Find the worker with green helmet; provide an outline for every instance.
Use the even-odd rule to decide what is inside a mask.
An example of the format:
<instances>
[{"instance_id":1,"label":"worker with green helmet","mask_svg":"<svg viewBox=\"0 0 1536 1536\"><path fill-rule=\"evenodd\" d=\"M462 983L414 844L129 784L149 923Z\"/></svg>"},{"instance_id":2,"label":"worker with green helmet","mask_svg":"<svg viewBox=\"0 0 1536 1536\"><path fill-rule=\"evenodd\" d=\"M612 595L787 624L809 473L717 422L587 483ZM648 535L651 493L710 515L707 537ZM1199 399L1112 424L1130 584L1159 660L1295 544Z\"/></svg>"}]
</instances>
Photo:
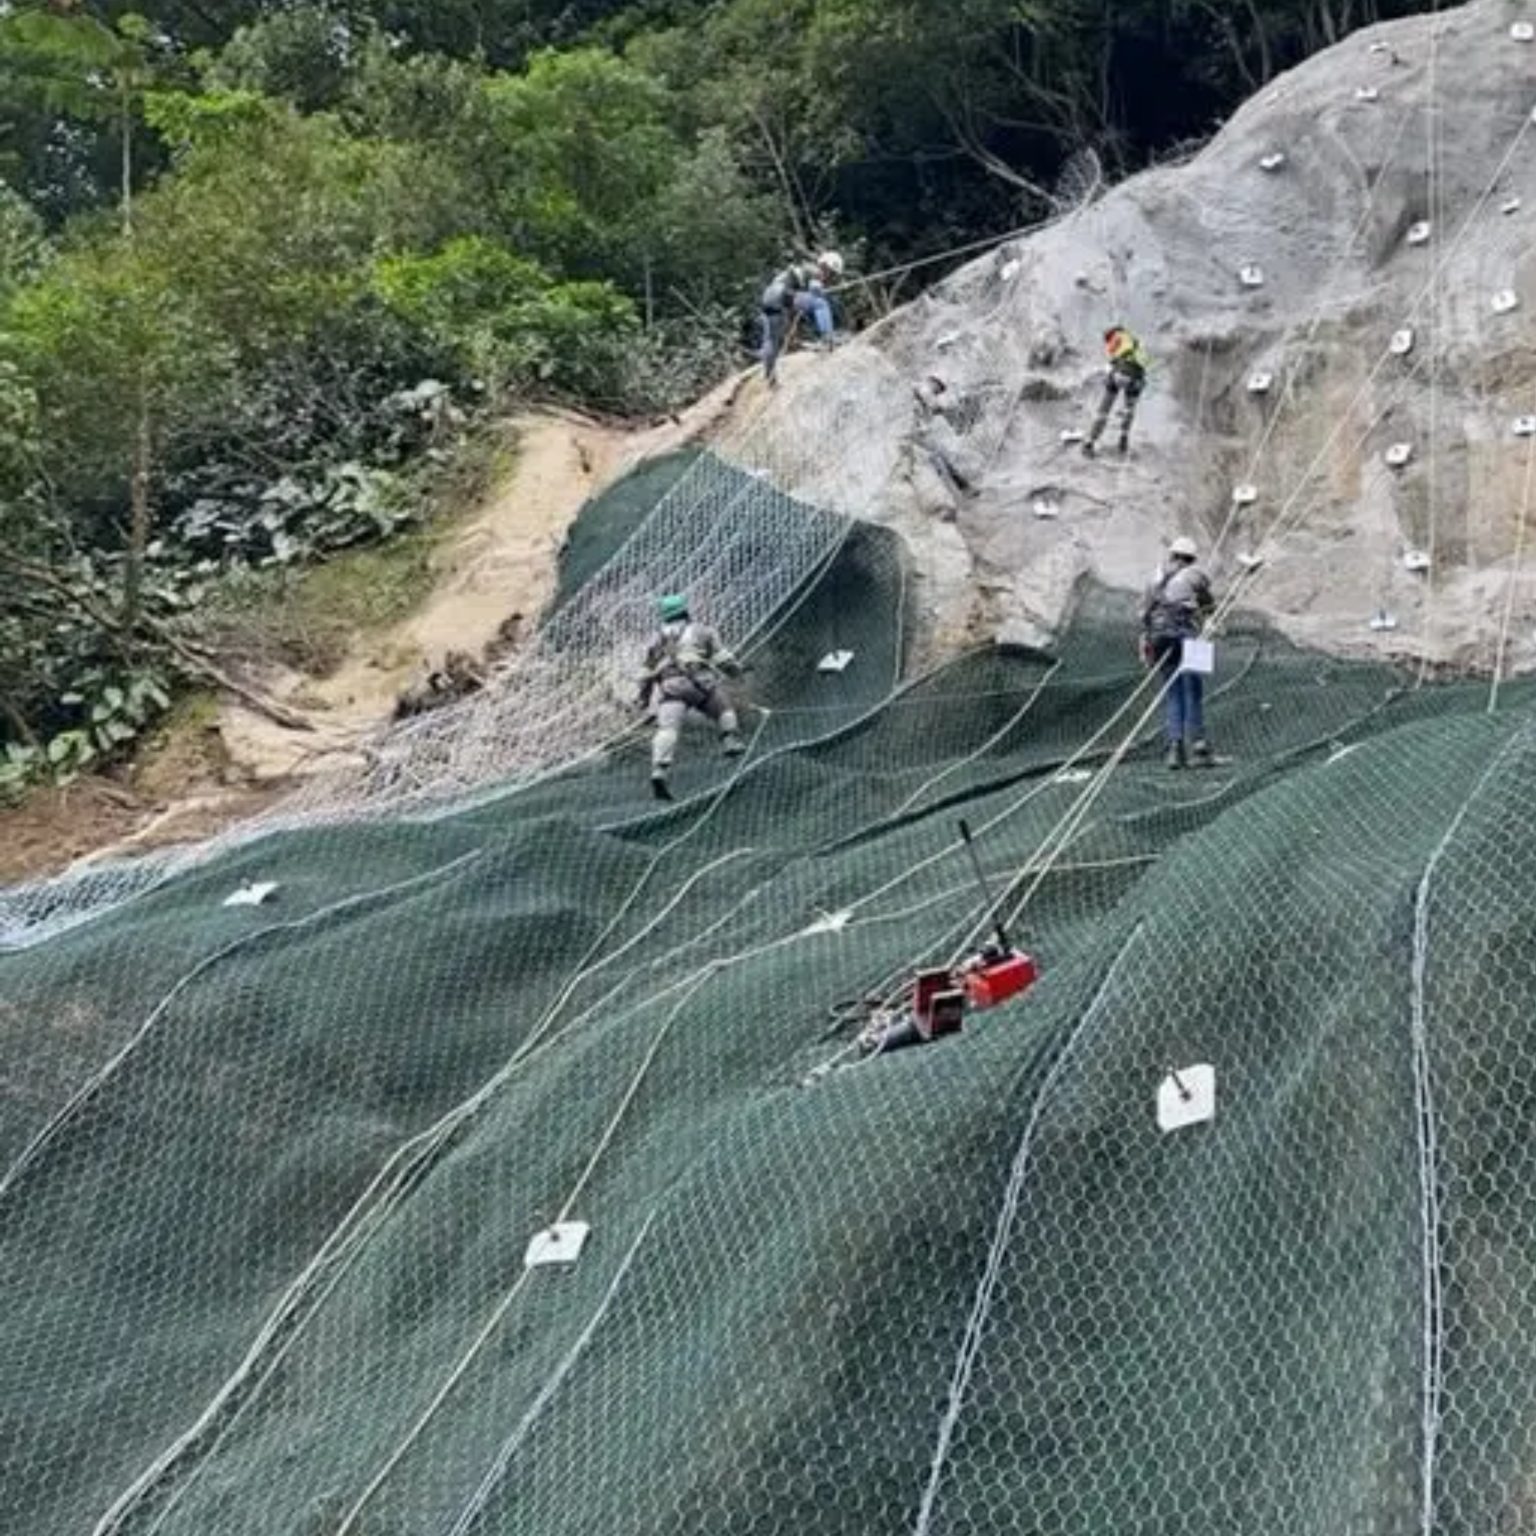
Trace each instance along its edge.
<instances>
[{"instance_id":1,"label":"worker with green helmet","mask_svg":"<svg viewBox=\"0 0 1536 1536\"><path fill-rule=\"evenodd\" d=\"M1096 416L1083 446L1084 456L1093 457L1117 398L1122 401L1118 447L1121 456L1128 452L1130 431L1139 400L1145 388L1149 358L1140 340L1123 325L1115 325L1105 332L1104 341L1108 367L1105 377L1104 389Z\"/></svg>"},{"instance_id":2,"label":"worker with green helmet","mask_svg":"<svg viewBox=\"0 0 1536 1536\"><path fill-rule=\"evenodd\" d=\"M703 715L717 726L724 755L737 756L745 750L739 731L738 717L721 679L740 675L742 668L713 627L692 619L687 597L670 593L657 602L660 625L647 649L639 681L639 707L654 712L656 727L652 750L652 789L657 799L672 800L669 779L681 728L690 710Z\"/></svg>"}]
</instances>

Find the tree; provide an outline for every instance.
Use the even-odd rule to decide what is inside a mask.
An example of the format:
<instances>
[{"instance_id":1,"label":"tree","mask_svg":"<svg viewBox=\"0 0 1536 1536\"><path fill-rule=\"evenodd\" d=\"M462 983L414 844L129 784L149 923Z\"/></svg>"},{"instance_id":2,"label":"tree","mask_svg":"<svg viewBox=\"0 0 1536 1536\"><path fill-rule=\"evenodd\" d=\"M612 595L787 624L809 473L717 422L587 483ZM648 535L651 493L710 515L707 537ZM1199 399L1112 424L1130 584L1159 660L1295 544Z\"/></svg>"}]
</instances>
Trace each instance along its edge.
<instances>
[{"instance_id":1,"label":"tree","mask_svg":"<svg viewBox=\"0 0 1536 1536\"><path fill-rule=\"evenodd\" d=\"M633 292L643 283L649 212L675 170L681 147L668 122L668 96L660 82L605 50L581 49L537 54L523 74L491 77L484 88L494 135L488 163L500 228L524 249L564 272L617 277Z\"/></svg>"},{"instance_id":2,"label":"tree","mask_svg":"<svg viewBox=\"0 0 1536 1536\"><path fill-rule=\"evenodd\" d=\"M207 82L217 89L249 91L289 101L301 111L311 112L335 107L345 94L360 55L373 31L360 27L343 9L331 4L308 4L280 10L252 21L236 30L208 71Z\"/></svg>"}]
</instances>

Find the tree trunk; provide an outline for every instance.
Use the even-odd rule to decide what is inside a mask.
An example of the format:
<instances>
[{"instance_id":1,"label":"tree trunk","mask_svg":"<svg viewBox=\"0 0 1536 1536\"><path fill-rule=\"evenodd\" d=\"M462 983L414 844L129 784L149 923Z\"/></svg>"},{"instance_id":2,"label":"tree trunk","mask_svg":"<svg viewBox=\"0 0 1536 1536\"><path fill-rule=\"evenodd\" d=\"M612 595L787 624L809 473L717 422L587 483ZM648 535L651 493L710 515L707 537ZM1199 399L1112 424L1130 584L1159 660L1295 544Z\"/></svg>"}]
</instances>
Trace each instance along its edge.
<instances>
[{"instance_id":1,"label":"tree trunk","mask_svg":"<svg viewBox=\"0 0 1536 1536\"><path fill-rule=\"evenodd\" d=\"M8 695L0 690L0 714L9 724L13 734L23 746L36 747L40 744L36 734L20 709Z\"/></svg>"},{"instance_id":2,"label":"tree trunk","mask_svg":"<svg viewBox=\"0 0 1536 1536\"><path fill-rule=\"evenodd\" d=\"M121 624L125 641L130 645L140 616L144 567L151 526L150 479L152 464L152 436L147 381L141 377L138 394L138 404L130 483L131 515L129 543L125 570L123 608Z\"/></svg>"},{"instance_id":3,"label":"tree trunk","mask_svg":"<svg viewBox=\"0 0 1536 1536\"><path fill-rule=\"evenodd\" d=\"M811 245L809 229L803 218L795 181L763 112L759 108L753 114L780 183L798 245L808 251Z\"/></svg>"},{"instance_id":4,"label":"tree trunk","mask_svg":"<svg viewBox=\"0 0 1536 1536\"><path fill-rule=\"evenodd\" d=\"M124 239L131 239L133 234L132 157L132 100L129 82L125 74L120 84L121 175L120 196L120 214Z\"/></svg>"}]
</instances>

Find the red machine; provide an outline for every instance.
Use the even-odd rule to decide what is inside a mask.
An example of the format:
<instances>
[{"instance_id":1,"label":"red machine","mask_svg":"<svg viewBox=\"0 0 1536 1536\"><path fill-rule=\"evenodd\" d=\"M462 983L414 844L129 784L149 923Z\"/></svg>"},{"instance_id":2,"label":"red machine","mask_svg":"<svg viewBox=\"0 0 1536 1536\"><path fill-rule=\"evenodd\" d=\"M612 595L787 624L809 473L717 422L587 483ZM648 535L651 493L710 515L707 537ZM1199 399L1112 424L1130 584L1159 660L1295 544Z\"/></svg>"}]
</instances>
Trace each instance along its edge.
<instances>
[{"instance_id":1,"label":"red machine","mask_svg":"<svg viewBox=\"0 0 1536 1536\"><path fill-rule=\"evenodd\" d=\"M1039 977L1039 967L1032 957L1012 946L1001 921L995 921L995 941L955 967L920 971L913 982L910 1012L876 1006L861 1037L868 1053L882 1054L911 1045L924 1044L961 1031L967 1013L990 1009L1025 993ZM996 910L967 823L961 820L959 827L990 914Z\"/></svg>"}]
</instances>

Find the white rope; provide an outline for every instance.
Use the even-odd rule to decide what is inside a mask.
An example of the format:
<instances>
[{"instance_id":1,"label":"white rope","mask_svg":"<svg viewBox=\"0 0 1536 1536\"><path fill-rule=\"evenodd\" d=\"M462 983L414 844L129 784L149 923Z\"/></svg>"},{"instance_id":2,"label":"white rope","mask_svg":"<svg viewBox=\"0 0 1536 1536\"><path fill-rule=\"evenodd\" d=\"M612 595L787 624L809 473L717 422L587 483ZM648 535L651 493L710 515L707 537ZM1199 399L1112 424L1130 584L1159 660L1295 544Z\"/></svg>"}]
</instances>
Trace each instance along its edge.
<instances>
[{"instance_id":1,"label":"white rope","mask_svg":"<svg viewBox=\"0 0 1536 1536\"><path fill-rule=\"evenodd\" d=\"M929 1536L944 1470L963 1409L1004 1262L1018 1216L1038 1129L1051 1095L1079 1045L1100 1016L1121 965L1141 935L1139 922L1115 957L1094 996L1047 1073L1033 1101L1008 1176L988 1253L959 1349L925 1487L913 1527L913 1536Z\"/></svg>"},{"instance_id":2,"label":"white rope","mask_svg":"<svg viewBox=\"0 0 1536 1536\"><path fill-rule=\"evenodd\" d=\"M599 1304L578 1336L501 1447L481 1481L448 1530L447 1536L467 1536L503 1477L514 1456L528 1437L595 1335L621 1287L640 1247L648 1235L656 1217L656 1210L652 1208L622 1258Z\"/></svg>"},{"instance_id":3,"label":"white rope","mask_svg":"<svg viewBox=\"0 0 1536 1536\"><path fill-rule=\"evenodd\" d=\"M274 935L298 932L319 924L336 915L378 902L451 874L482 856L482 850L474 850L438 867L378 889L345 897L301 917L272 924L243 935L201 959L170 988L125 1043L95 1072L90 1075L34 1135L0 1178L1 1202L43 1152L84 1109L94 1099L141 1046L181 994L209 970L227 958Z\"/></svg>"},{"instance_id":4,"label":"white rope","mask_svg":"<svg viewBox=\"0 0 1536 1536\"><path fill-rule=\"evenodd\" d=\"M1421 1202L1423 1373L1421 1391L1421 1536L1435 1536L1435 1488L1439 1435L1443 1419L1443 1359L1445 1339L1443 1300L1438 1136L1428 1034L1427 977L1429 958L1429 901L1435 873L1472 807L1506 759L1531 734L1528 724L1511 736L1480 775L1428 859L1415 894L1412 971L1411 1044L1416 1106L1416 1124Z\"/></svg>"},{"instance_id":5,"label":"white rope","mask_svg":"<svg viewBox=\"0 0 1536 1536\"><path fill-rule=\"evenodd\" d=\"M884 821L891 822L899 819L940 784L987 753L1009 736L1032 710L1041 695L1062 664L1058 659L1042 676L1019 709L1010 716L1001 727L967 755L955 760L928 779L908 796Z\"/></svg>"},{"instance_id":6,"label":"white rope","mask_svg":"<svg viewBox=\"0 0 1536 1536\"><path fill-rule=\"evenodd\" d=\"M331 1536L348 1536L396 1468L420 1438L494 1334L529 1281L531 1271L525 1268L493 1309L419 1416L414 1420L337 1525ZM662 1026L566 1201L556 1221L564 1220L609 1144L673 1024L692 996L715 972L709 968L695 977Z\"/></svg>"},{"instance_id":7,"label":"white rope","mask_svg":"<svg viewBox=\"0 0 1536 1536\"><path fill-rule=\"evenodd\" d=\"M1428 506L1426 549L1430 564L1427 571L1423 637L1416 686L1422 687L1428 677L1438 634L1437 616L1440 585L1438 573L1438 483L1439 367L1441 359L1442 274L1435 258L1440 236L1440 146L1438 112L1439 51L1439 0L1433 0L1429 21L1430 37L1426 115L1427 215L1429 223L1430 295L1426 325L1429 366L1429 439L1427 456Z\"/></svg>"},{"instance_id":8,"label":"white rope","mask_svg":"<svg viewBox=\"0 0 1536 1536\"><path fill-rule=\"evenodd\" d=\"M1523 573L1526 540L1533 489L1536 485L1536 434L1528 439L1523 490L1512 569L1507 585L1487 708L1489 713L1495 713L1506 663L1508 643L1517 586Z\"/></svg>"}]
</instances>

